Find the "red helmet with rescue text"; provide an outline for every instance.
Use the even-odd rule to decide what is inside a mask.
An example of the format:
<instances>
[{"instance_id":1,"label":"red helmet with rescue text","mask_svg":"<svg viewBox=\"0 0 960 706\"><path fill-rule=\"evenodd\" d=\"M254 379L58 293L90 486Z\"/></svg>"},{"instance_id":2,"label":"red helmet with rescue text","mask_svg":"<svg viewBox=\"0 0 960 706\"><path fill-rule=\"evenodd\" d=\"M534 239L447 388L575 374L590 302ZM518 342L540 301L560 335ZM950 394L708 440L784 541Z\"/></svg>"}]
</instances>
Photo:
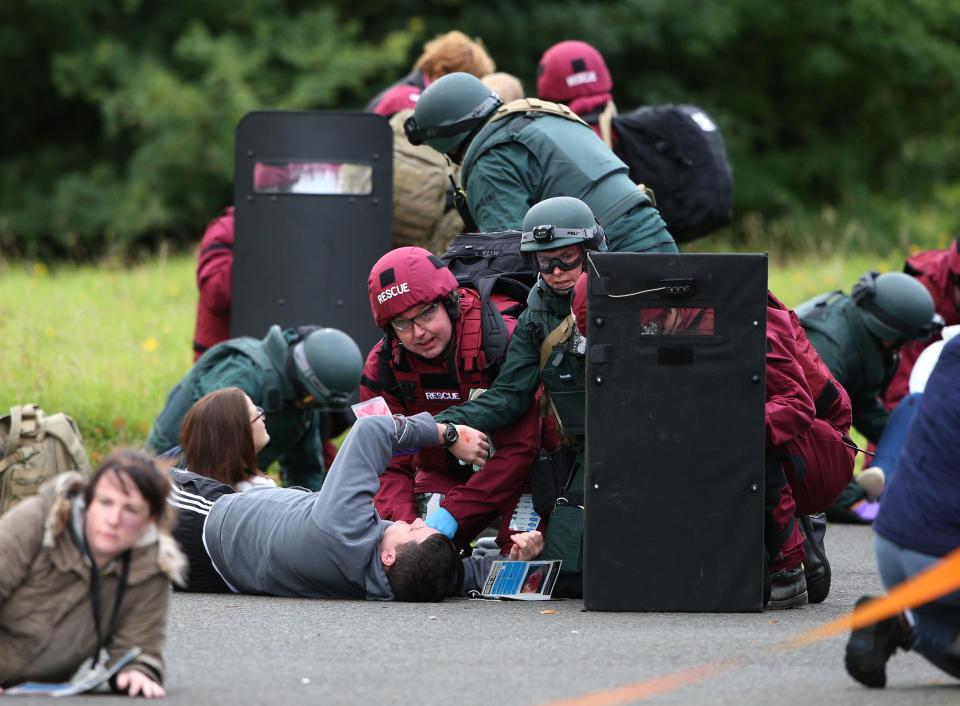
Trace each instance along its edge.
<instances>
[{"instance_id":1,"label":"red helmet with rescue text","mask_svg":"<svg viewBox=\"0 0 960 706\"><path fill-rule=\"evenodd\" d=\"M600 94L608 94L612 89L612 80L606 64L600 52L586 42L574 40L567 40L554 45L544 53L538 65L537 94L541 99L570 104L573 99Z\"/></svg>"},{"instance_id":2,"label":"red helmet with rescue text","mask_svg":"<svg viewBox=\"0 0 960 706\"><path fill-rule=\"evenodd\" d=\"M368 279L368 292L371 308L376 324L380 328L386 328L393 319L417 304L426 304L446 298L459 287L456 278L439 257L420 247L401 247L387 253L373 266Z\"/></svg>"}]
</instances>

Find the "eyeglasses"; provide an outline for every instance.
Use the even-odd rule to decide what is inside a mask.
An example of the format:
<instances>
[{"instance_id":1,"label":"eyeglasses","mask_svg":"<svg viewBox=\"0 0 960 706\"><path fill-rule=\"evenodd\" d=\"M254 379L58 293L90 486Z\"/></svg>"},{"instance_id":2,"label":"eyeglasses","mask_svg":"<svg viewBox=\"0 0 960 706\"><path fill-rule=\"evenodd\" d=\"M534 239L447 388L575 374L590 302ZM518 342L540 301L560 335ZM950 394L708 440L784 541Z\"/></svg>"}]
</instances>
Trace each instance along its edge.
<instances>
[{"instance_id":1,"label":"eyeglasses","mask_svg":"<svg viewBox=\"0 0 960 706\"><path fill-rule=\"evenodd\" d=\"M251 420L251 424L255 423L259 420L265 418L266 412L260 406L255 406L255 410L257 413L255 417Z\"/></svg>"},{"instance_id":2,"label":"eyeglasses","mask_svg":"<svg viewBox=\"0 0 960 706\"><path fill-rule=\"evenodd\" d=\"M436 301L426 307L413 317L408 319L395 318L390 323L394 330L398 333L406 333L412 330L413 325L416 324L423 327L430 323L435 317L439 309L440 302Z\"/></svg>"},{"instance_id":3,"label":"eyeglasses","mask_svg":"<svg viewBox=\"0 0 960 706\"><path fill-rule=\"evenodd\" d=\"M535 264L539 272L544 273L550 273L556 268L566 271L570 271L581 265L585 257L585 253L584 249L578 247L576 253L569 251L558 257L556 251L539 251L534 253L534 258Z\"/></svg>"}]
</instances>

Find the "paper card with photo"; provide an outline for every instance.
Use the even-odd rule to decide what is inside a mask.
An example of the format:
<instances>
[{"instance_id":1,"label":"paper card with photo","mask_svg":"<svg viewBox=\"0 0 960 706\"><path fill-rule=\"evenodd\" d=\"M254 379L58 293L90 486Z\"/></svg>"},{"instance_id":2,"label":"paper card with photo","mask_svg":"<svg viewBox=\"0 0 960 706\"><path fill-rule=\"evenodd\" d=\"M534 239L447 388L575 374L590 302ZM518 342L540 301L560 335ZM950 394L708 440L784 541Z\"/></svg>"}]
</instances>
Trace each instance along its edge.
<instances>
[{"instance_id":1,"label":"paper card with photo","mask_svg":"<svg viewBox=\"0 0 960 706\"><path fill-rule=\"evenodd\" d=\"M516 600L550 600L563 561L504 561L494 561L483 587L482 596Z\"/></svg>"}]
</instances>

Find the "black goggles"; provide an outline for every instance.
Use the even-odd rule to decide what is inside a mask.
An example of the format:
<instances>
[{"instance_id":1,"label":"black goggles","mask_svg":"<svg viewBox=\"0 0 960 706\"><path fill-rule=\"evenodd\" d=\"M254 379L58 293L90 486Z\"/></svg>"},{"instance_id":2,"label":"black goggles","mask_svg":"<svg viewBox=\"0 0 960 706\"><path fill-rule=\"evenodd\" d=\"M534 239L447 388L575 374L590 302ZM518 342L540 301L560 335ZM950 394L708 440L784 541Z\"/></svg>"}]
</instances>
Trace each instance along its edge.
<instances>
[{"instance_id":1,"label":"black goggles","mask_svg":"<svg viewBox=\"0 0 960 706\"><path fill-rule=\"evenodd\" d=\"M556 256L555 252L544 251L531 253L533 261L538 271L542 273L549 273L558 268L563 271L569 271L575 269L583 263L585 256L585 251L578 247L579 254L573 259L562 259Z\"/></svg>"},{"instance_id":2,"label":"black goggles","mask_svg":"<svg viewBox=\"0 0 960 706\"><path fill-rule=\"evenodd\" d=\"M418 126L415 116L411 115L404 123L404 132L409 142L416 147L428 140L449 137L472 131L475 127L485 121L488 115L504 103L497 95L490 95L469 113L456 121L448 124L422 128Z\"/></svg>"}]
</instances>

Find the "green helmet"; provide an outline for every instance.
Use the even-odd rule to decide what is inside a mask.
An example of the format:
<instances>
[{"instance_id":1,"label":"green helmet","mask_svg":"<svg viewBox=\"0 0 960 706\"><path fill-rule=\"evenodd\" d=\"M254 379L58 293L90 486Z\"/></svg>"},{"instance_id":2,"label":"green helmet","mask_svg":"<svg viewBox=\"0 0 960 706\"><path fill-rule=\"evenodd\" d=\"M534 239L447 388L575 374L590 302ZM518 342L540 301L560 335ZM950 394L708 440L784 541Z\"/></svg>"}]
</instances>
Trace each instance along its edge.
<instances>
[{"instance_id":1,"label":"green helmet","mask_svg":"<svg viewBox=\"0 0 960 706\"><path fill-rule=\"evenodd\" d=\"M521 252L532 252L558 249L571 245L580 245L589 250L605 251L607 247L604 231L595 218L589 206L579 199L566 196L560 196L544 200L534 205L527 212L522 223Z\"/></svg>"},{"instance_id":2,"label":"green helmet","mask_svg":"<svg viewBox=\"0 0 960 706\"><path fill-rule=\"evenodd\" d=\"M297 379L315 399L317 404L324 407L344 407L359 384L364 361L358 346L349 335L337 329L320 327L294 346L292 356Z\"/></svg>"},{"instance_id":3,"label":"green helmet","mask_svg":"<svg viewBox=\"0 0 960 706\"><path fill-rule=\"evenodd\" d=\"M458 72L445 75L428 86L418 99L413 114L404 124L404 131L410 143L414 145L426 144L442 154L448 154L456 150L473 131L485 123L489 117L502 103L500 97L472 74Z\"/></svg>"},{"instance_id":4,"label":"green helmet","mask_svg":"<svg viewBox=\"0 0 960 706\"><path fill-rule=\"evenodd\" d=\"M876 272L867 272L852 289L852 298L863 313L863 320L870 333L880 340L926 339L930 336L935 324L935 312L933 300L926 288L916 279L903 273L896 272L880 274Z\"/></svg>"}]
</instances>

